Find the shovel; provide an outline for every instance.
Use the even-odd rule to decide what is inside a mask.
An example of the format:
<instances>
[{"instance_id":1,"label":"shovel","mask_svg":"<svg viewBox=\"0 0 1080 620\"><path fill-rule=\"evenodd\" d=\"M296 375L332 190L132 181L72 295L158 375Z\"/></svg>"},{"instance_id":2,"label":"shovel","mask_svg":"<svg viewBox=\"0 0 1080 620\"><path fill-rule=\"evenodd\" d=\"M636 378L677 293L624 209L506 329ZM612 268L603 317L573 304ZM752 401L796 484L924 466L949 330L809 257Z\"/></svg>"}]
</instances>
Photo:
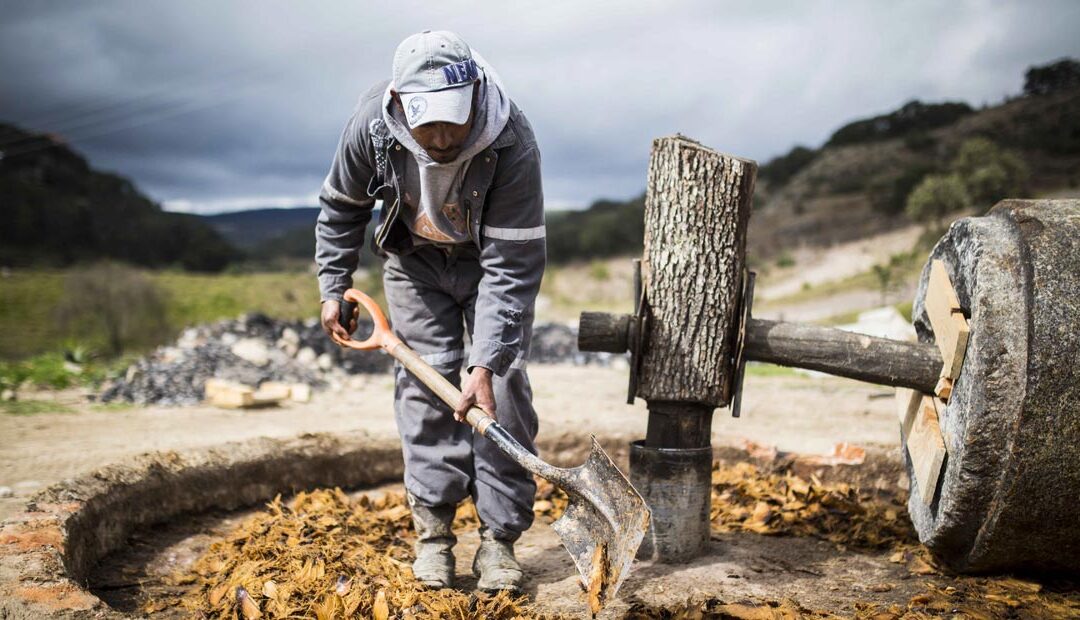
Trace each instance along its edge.
<instances>
[{"instance_id":1,"label":"shovel","mask_svg":"<svg viewBox=\"0 0 1080 620\"><path fill-rule=\"evenodd\" d=\"M625 578L649 525L650 513L643 499L593 437L590 455L583 465L573 468L556 468L528 451L482 409L473 406L466 415L467 423L530 472L546 479L569 495L569 503L562 517L552 525L580 572L592 616L614 597ZM374 324L373 334L364 341L334 339L339 345L361 350L384 349L451 407L456 407L461 397L461 392L392 333L388 321L375 301L355 288L344 293L345 301L362 305L369 313Z\"/></svg>"}]
</instances>

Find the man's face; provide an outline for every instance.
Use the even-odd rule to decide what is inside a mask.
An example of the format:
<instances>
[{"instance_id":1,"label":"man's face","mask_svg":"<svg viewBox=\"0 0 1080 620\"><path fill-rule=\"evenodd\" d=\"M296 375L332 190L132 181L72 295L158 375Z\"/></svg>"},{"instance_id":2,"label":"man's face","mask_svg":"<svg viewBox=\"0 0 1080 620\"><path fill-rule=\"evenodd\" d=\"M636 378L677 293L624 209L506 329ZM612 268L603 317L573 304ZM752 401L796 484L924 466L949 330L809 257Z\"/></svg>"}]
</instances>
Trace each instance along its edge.
<instances>
[{"instance_id":1,"label":"man's face","mask_svg":"<svg viewBox=\"0 0 1080 620\"><path fill-rule=\"evenodd\" d=\"M469 116L465 123L460 125L446 122L436 122L426 123L410 129L411 136L428 154L435 161L439 163L447 163L452 161L460 154L471 131L475 117L475 109L478 97L478 86L474 83L472 102ZM392 95L396 106L404 113L399 95L395 91Z\"/></svg>"}]
</instances>

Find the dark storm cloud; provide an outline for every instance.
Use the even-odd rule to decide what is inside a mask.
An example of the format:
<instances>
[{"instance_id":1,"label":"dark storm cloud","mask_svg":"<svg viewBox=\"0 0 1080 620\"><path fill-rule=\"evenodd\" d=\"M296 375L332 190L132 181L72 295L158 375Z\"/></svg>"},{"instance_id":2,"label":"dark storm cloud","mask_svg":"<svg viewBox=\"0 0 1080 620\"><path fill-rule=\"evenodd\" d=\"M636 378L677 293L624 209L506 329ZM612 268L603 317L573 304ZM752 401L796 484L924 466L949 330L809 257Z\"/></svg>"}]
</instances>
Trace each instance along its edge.
<instances>
[{"instance_id":1,"label":"dark storm cloud","mask_svg":"<svg viewBox=\"0 0 1080 620\"><path fill-rule=\"evenodd\" d=\"M642 191L650 141L655 136L681 132L722 150L764 160L800 143L818 145L838 126L856 117L890 110L910 99L961 99L977 105L1020 91L1025 67L1080 52L1080 5L1072 2L739 3L699 2L394 3L156 2L0 3L0 118L65 135L97 166L131 176L149 194L175 208L202 210L310 201L320 184L343 124L360 93L388 73L393 48L408 33L427 28L455 29L491 61L534 124L543 152L546 194L550 205L585 204L601 196L627 197Z\"/></svg>"}]
</instances>

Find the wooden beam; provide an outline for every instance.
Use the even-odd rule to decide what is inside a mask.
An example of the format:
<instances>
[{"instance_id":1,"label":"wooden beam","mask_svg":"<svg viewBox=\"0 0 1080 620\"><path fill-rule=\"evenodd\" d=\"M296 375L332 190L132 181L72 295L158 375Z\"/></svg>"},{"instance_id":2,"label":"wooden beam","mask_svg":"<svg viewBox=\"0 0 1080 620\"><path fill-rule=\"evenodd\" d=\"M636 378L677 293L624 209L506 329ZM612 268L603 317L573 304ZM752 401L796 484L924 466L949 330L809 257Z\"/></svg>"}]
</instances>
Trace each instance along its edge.
<instances>
[{"instance_id":1,"label":"wooden beam","mask_svg":"<svg viewBox=\"0 0 1080 620\"><path fill-rule=\"evenodd\" d=\"M594 351L616 353L625 353L629 348L630 325L634 317L629 314L613 314L601 312L582 312L579 319L578 340L578 348L582 351Z\"/></svg>"},{"instance_id":2,"label":"wooden beam","mask_svg":"<svg viewBox=\"0 0 1080 620\"><path fill-rule=\"evenodd\" d=\"M918 410L915 415L909 431L903 439L912 464L914 479L913 492L918 492L925 505L929 506L933 501L946 454L946 450L938 419L939 405L944 408L944 403L930 395L923 395Z\"/></svg>"},{"instance_id":3,"label":"wooden beam","mask_svg":"<svg viewBox=\"0 0 1080 620\"><path fill-rule=\"evenodd\" d=\"M943 364L940 376L948 380L937 386L942 391L934 390L940 397L947 398L951 393L953 383L959 375L963 362L969 335L969 327L944 264L940 259L934 259L931 264L931 268L925 295L924 304L934 335L936 344L941 352Z\"/></svg>"},{"instance_id":4,"label":"wooden beam","mask_svg":"<svg viewBox=\"0 0 1080 620\"><path fill-rule=\"evenodd\" d=\"M204 387L205 399L213 406L224 408L247 408L255 405L255 389L238 383L216 379L208 379Z\"/></svg>"},{"instance_id":5,"label":"wooden beam","mask_svg":"<svg viewBox=\"0 0 1080 620\"><path fill-rule=\"evenodd\" d=\"M250 386L235 382L214 378L207 380L204 386L205 399L211 405L224 408L249 408L275 405L292 397L293 385L276 382L266 382L257 390ZM310 399L310 391L305 398Z\"/></svg>"},{"instance_id":6,"label":"wooden beam","mask_svg":"<svg viewBox=\"0 0 1080 620\"><path fill-rule=\"evenodd\" d=\"M913 388L921 392L932 393L937 382L942 364L941 355L934 345L879 338L815 325L752 319L747 324L745 351L746 359L808 369L882 385Z\"/></svg>"}]
</instances>

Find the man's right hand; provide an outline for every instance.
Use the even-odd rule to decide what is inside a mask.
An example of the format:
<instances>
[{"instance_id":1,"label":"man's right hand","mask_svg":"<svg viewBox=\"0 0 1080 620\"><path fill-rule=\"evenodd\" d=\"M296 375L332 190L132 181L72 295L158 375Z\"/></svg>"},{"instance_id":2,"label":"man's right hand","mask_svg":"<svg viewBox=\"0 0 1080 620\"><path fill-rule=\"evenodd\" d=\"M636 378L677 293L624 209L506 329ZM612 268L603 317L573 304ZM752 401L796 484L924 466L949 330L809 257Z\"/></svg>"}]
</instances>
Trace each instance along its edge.
<instances>
[{"instance_id":1,"label":"man's right hand","mask_svg":"<svg viewBox=\"0 0 1080 620\"><path fill-rule=\"evenodd\" d=\"M348 331L343 327L340 321L341 304L335 300L322 301L321 316L321 323L328 336L336 336L341 340L350 340L352 331L353 333L357 326L355 319L350 317Z\"/></svg>"}]
</instances>

